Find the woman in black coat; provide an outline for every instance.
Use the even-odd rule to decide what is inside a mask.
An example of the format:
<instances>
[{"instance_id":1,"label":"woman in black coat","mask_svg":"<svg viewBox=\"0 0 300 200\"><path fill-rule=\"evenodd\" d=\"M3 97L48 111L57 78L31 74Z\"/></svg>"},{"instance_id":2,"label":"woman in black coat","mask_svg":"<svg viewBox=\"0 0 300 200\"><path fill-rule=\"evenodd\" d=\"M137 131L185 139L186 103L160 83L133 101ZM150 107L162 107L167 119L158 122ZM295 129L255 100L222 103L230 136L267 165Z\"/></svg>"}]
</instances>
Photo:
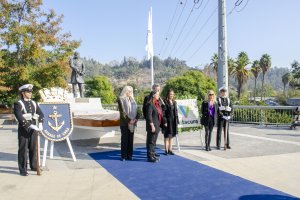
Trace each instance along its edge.
<instances>
[{"instance_id":1,"label":"woman in black coat","mask_svg":"<svg viewBox=\"0 0 300 200\"><path fill-rule=\"evenodd\" d=\"M159 97L160 99L159 93L158 91L154 91L150 93L150 99L146 107L146 124L147 138L146 142L147 152L147 157L149 162L155 162L159 161L159 158L155 156L155 146L157 138L157 136L160 131L163 124L164 124L163 113L162 109L159 103Z\"/></svg>"},{"instance_id":2,"label":"woman in black coat","mask_svg":"<svg viewBox=\"0 0 300 200\"><path fill-rule=\"evenodd\" d=\"M215 122L215 118L217 110L217 104L215 99L215 95L213 90L209 90L207 98L208 99L202 102L201 112L202 110L201 124L204 125L205 129L205 139L206 151L211 151L210 145L212 132Z\"/></svg>"},{"instance_id":3,"label":"woman in black coat","mask_svg":"<svg viewBox=\"0 0 300 200\"><path fill-rule=\"evenodd\" d=\"M166 105L165 114L165 120L167 123L167 127L164 127L163 130L164 134L165 150L165 155L174 155L174 153L172 151L172 140L178 133L178 124L179 120L178 119L178 115L177 104L174 98L174 92L173 90L169 90L167 93L165 101L165 107Z\"/></svg>"}]
</instances>

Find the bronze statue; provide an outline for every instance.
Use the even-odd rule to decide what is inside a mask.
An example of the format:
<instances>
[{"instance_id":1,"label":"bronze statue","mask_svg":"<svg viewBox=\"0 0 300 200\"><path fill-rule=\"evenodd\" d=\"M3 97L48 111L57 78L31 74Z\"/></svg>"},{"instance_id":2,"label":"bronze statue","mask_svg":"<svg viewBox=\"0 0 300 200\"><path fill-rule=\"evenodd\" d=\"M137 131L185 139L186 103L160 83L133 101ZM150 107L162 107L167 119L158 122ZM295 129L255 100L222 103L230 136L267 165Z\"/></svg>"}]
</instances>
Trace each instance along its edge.
<instances>
[{"instance_id":1,"label":"bronze statue","mask_svg":"<svg viewBox=\"0 0 300 200\"><path fill-rule=\"evenodd\" d=\"M76 89L76 85L78 84L80 95L81 98L83 98L83 85L84 81L83 76L84 76L85 66L83 62L80 58L80 56L78 52L74 52L74 57L69 60L70 67L72 68L71 80L73 92L74 98L78 97L77 96Z\"/></svg>"}]
</instances>

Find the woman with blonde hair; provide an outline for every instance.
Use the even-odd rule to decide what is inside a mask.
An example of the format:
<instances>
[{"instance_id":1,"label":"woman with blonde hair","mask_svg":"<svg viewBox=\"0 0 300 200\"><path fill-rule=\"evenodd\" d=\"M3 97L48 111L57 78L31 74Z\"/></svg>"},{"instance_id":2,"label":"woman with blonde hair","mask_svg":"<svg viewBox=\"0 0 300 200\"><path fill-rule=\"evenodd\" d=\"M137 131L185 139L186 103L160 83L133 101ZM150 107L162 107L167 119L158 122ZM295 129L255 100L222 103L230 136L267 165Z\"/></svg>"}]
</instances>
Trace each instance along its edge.
<instances>
[{"instance_id":1,"label":"woman with blonde hair","mask_svg":"<svg viewBox=\"0 0 300 200\"><path fill-rule=\"evenodd\" d=\"M202 103L201 110L202 112L201 123L205 128L205 147L206 151L211 151L210 145L212 132L214 127L217 109L217 105L215 95L213 90L209 90L206 98Z\"/></svg>"},{"instance_id":2,"label":"woman with blonde hair","mask_svg":"<svg viewBox=\"0 0 300 200\"><path fill-rule=\"evenodd\" d=\"M137 105L134 98L133 93L133 88L130 86L125 86L122 91L117 101L120 114L120 118L121 140L121 161L130 160L132 160L133 148L133 141L135 128L139 117L137 110Z\"/></svg>"}]
</instances>

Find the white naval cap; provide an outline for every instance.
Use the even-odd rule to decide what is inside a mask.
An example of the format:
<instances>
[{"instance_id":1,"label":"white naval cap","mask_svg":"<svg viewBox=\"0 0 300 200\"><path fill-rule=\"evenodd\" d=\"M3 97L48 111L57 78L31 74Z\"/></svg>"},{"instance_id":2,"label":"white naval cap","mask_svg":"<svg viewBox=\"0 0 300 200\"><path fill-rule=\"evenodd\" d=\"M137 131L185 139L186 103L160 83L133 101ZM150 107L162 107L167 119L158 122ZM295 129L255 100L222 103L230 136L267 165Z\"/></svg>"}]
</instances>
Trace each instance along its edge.
<instances>
[{"instance_id":1,"label":"white naval cap","mask_svg":"<svg viewBox=\"0 0 300 200\"><path fill-rule=\"evenodd\" d=\"M33 87L33 85L31 84L24 84L26 85L21 85L23 86L19 87L19 91L23 92L24 91L32 91Z\"/></svg>"},{"instance_id":2,"label":"white naval cap","mask_svg":"<svg viewBox=\"0 0 300 200\"><path fill-rule=\"evenodd\" d=\"M219 88L219 92L224 91L226 92L227 91L227 87L223 86L224 87Z\"/></svg>"}]
</instances>

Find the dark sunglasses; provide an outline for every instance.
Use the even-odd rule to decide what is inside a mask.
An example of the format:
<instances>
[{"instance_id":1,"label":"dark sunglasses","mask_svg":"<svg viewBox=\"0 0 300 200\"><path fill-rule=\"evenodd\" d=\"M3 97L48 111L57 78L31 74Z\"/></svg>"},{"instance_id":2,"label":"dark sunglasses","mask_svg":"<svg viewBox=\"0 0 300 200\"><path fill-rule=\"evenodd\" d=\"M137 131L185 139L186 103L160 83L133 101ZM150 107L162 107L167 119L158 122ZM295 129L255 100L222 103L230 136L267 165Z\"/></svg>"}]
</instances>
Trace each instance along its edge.
<instances>
[{"instance_id":1,"label":"dark sunglasses","mask_svg":"<svg viewBox=\"0 0 300 200\"><path fill-rule=\"evenodd\" d=\"M209 96L213 95L215 94L209 94Z\"/></svg>"}]
</instances>

